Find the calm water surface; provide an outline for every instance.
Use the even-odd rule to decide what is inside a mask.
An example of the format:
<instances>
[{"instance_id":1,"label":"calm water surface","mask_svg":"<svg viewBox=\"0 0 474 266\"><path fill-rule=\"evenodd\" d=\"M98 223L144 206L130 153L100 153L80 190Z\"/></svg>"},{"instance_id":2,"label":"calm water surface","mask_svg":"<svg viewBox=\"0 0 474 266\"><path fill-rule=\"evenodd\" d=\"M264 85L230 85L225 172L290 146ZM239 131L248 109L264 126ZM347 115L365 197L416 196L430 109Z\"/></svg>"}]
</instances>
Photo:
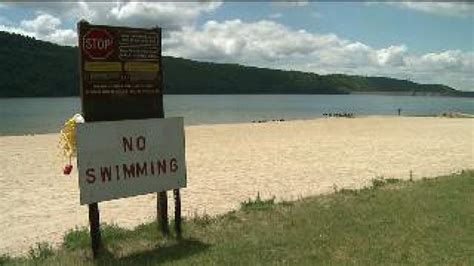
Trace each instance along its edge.
<instances>
[{"instance_id":1,"label":"calm water surface","mask_svg":"<svg viewBox=\"0 0 474 266\"><path fill-rule=\"evenodd\" d=\"M397 115L397 109L401 107L403 115L437 115L443 112L452 111L474 114L474 98L468 98L405 96L352 95L164 95L165 116L184 116L186 125L248 122L252 120L270 119L292 119L321 117L323 113L350 112L356 115ZM0 99L0 135L18 135L59 132L60 128L65 120L74 114L80 112L80 101L78 97L70 97L66 98L24 98Z\"/></svg>"}]
</instances>

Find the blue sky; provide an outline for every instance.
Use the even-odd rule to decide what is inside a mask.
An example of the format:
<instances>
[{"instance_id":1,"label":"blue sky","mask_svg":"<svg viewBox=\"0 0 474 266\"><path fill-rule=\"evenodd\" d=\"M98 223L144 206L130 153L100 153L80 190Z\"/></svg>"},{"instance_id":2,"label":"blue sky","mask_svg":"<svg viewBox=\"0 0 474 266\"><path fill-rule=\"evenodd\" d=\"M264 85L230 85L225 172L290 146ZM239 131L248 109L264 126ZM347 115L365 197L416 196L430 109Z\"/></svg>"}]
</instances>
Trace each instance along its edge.
<instances>
[{"instance_id":1,"label":"blue sky","mask_svg":"<svg viewBox=\"0 0 474 266\"><path fill-rule=\"evenodd\" d=\"M224 4L217 13L203 16L199 19L199 23L203 23L209 19L219 20L240 19L247 21L257 21L263 19L272 19L272 15L278 14L275 20L296 29L305 29L312 32L323 33L335 33L346 38L367 43L376 48L381 48L396 43L405 43L412 50L418 52L436 51L443 49L460 49L464 51L472 50L474 45L473 35L474 31L473 16L452 16L421 12L416 10L397 7L384 4L353 2L345 3L311 2L304 6L290 8L273 3L234 3Z\"/></svg>"},{"instance_id":2,"label":"blue sky","mask_svg":"<svg viewBox=\"0 0 474 266\"><path fill-rule=\"evenodd\" d=\"M205 3L189 2L170 3L162 2L133 2L121 1L112 3L85 2L53 3L0 4L0 30L14 32L65 45L76 45L75 22L84 17L93 23L142 27L161 26L166 30L163 39L163 54L205 61L237 63L264 67L299 70L324 74L338 73L405 78L424 83L440 83L464 90L474 90L474 5L470 3L413 2L375 3L352 2L348 3L292 2L282 3L256 2L209 2Z\"/></svg>"}]
</instances>

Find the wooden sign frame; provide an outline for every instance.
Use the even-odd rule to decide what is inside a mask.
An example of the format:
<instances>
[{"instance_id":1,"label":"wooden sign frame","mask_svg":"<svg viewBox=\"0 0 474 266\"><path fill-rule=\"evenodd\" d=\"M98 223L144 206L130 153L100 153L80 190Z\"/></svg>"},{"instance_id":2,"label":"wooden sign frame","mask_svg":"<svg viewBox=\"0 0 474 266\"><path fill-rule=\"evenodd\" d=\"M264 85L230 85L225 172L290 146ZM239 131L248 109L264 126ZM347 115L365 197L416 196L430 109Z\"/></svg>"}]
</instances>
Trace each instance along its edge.
<instances>
[{"instance_id":1,"label":"wooden sign frame","mask_svg":"<svg viewBox=\"0 0 474 266\"><path fill-rule=\"evenodd\" d=\"M93 25L82 19L77 25L79 52L80 91L82 114L86 122L154 118L164 118L163 97L163 78L161 56L161 28L145 29L141 28L117 27L102 25ZM94 259L101 255L102 245L100 227L100 216L98 203L88 204L92 254ZM157 192L157 216L159 228L163 235L169 235L167 196L166 191ZM175 204L175 227L177 238L181 240L181 202L179 189L173 189Z\"/></svg>"}]
</instances>

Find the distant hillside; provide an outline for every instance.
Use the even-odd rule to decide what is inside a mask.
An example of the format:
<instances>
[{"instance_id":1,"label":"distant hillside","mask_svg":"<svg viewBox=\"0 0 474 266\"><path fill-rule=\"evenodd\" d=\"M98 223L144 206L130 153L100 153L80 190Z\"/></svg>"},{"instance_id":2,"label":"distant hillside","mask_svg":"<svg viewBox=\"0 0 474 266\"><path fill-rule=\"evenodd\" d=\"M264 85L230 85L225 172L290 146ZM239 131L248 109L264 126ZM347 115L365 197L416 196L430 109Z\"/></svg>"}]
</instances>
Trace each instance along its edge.
<instances>
[{"instance_id":1,"label":"distant hillside","mask_svg":"<svg viewBox=\"0 0 474 266\"><path fill-rule=\"evenodd\" d=\"M463 93L445 85L418 84L410 81L381 77L368 77L344 75L340 74L324 75L294 71L286 71L244 66L233 64L222 64L198 62L190 60L170 57L163 57L163 65L165 88L165 94L345 94L357 92L382 92L394 94L415 95L459 95ZM10 33L0 32L0 97L71 96L79 94L78 83L78 52L76 47L69 47L61 46Z\"/></svg>"}]
</instances>

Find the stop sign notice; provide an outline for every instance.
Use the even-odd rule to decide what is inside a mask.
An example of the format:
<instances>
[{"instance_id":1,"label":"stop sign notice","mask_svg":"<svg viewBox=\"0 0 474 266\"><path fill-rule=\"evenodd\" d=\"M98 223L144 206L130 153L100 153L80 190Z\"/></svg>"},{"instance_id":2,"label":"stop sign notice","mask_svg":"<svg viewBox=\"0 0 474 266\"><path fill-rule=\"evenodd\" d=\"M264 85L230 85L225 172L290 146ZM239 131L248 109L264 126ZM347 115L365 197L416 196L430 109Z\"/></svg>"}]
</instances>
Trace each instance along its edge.
<instances>
[{"instance_id":1,"label":"stop sign notice","mask_svg":"<svg viewBox=\"0 0 474 266\"><path fill-rule=\"evenodd\" d=\"M85 53L92 59L107 59L111 55L114 50L113 36L105 29L91 29L83 36L82 43L82 48Z\"/></svg>"},{"instance_id":2,"label":"stop sign notice","mask_svg":"<svg viewBox=\"0 0 474 266\"><path fill-rule=\"evenodd\" d=\"M82 111L85 121L110 121L151 118L163 118L162 108L163 78L161 63L161 28L136 28L101 25L93 25L85 21L80 21L77 26L79 54L80 82L80 90Z\"/></svg>"}]
</instances>

